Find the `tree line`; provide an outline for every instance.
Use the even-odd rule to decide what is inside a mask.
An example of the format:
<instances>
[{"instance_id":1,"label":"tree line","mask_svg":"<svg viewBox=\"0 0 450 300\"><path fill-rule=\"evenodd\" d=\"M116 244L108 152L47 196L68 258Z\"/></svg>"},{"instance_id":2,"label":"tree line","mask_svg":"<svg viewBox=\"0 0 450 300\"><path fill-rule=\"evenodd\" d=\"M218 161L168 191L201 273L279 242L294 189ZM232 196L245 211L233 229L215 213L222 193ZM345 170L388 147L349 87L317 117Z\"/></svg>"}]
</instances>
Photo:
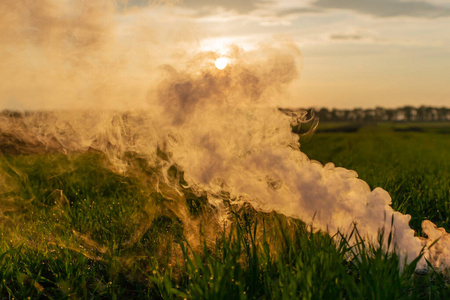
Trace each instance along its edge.
<instances>
[{"instance_id":1,"label":"tree line","mask_svg":"<svg viewBox=\"0 0 450 300\"><path fill-rule=\"evenodd\" d=\"M360 108L350 109L333 109L321 108L319 111L315 110L316 117L317 115L320 121L349 121L360 122L383 121L406 122L427 122L450 121L450 108L442 107L421 106L419 107L406 106L398 108L390 109L379 107L372 109L364 109Z\"/></svg>"}]
</instances>

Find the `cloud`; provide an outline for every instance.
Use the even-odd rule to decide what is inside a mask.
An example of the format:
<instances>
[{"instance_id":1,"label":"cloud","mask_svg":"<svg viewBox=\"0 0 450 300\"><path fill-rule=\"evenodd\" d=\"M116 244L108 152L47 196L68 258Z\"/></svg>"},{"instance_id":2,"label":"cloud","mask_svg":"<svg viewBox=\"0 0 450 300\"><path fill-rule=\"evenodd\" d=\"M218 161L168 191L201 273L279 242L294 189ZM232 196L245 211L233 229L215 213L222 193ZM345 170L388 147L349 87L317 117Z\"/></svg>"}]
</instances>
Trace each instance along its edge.
<instances>
[{"instance_id":1,"label":"cloud","mask_svg":"<svg viewBox=\"0 0 450 300\"><path fill-rule=\"evenodd\" d=\"M428 2L416 0L407 1L393 0L317 0L314 4L315 7L326 9L338 9L349 10L378 17L388 18L391 17L399 17L403 16L407 17L424 18L433 18L446 17L450 16L450 8Z\"/></svg>"},{"instance_id":2,"label":"cloud","mask_svg":"<svg viewBox=\"0 0 450 300\"><path fill-rule=\"evenodd\" d=\"M330 37L331 40L347 40L354 41L361 40L365 38L363 35L357 33L349 34L341 33L337 33L335 34L331 34Z\"/></svg>"},{"instance_id":3,"label":"cloud","mask_svg":"<svg viewBox=\"0 0 450 300\"><path fill-rule=\"evenodd\" d=\"M378 43L383 41L379 38L377 33L371 30L359 30L361 29L354 30L350 30L352 29L344 31L336 32L331 32L328 36L328 40L334 41L337 42L356 42L371 43L376 42Z\"/></svg>"},{"instance_id":4,"label":"cloud","mask_svg":"<svg viewBox=\"0 0 450 300\"><path fill-rule=\"evenodd\" d=\"M244 1L234 0L229 1L209 0L195 0L187 1L182 2L185 8L195 12L194 17L199 20L209 22L216 22L220 23L232 21L254 22L262 26L289 26L294 21L302 15L322 13L324 9L312 6L313 0L309 0L301 2L294 0L248 0Z\"/></svg>"},{"instance_id":5,"label":"cloud","mask_svg":"<svg viewBox=\"0 0 450 300\"><path fill-rule=\"evenodd\" d=\"M221 7L227 10L233 10L243 14L248 13L256 9L259 1L249 0L229 0L225 1L215 0L185 0L184 3L186 6L197 9L201 9L206 7L215 8Z\"/></svg>"},{"instance_id":6,"label":"cloud","mask_svg":"<svg viewBox=\"0 0 450 300\"><path fill-rule=\"evenodd\" d=\"M299 8L294 8L283 10L282 10L277 14L280 16L297 16L303 14L311 14L324 12L322 11L324 10L316 7L297 7Z\"/></svg>"},{"instance_id":7,"label":"cloud","mask_svg":"<svg viewBox=\"0 0 450 300\"><path fill-rule=\"evenodd\" d=\"M431 18L450 17L450 6L447 0L315 0L305 0L301 1L285 0L175 0L118 0L119 7L142 7L146 6L150 3L170 3L183 6L194 11L197 17L206 17L215 15L219 12L227 12L242 16L249 15L258 15L264 12L273 18L274 16L278 19L291 18L297 18L301 15L308 14L322 14L331 9L336 9L347 10L382 18L396 17Z\"/></svg>"}]
</instances>

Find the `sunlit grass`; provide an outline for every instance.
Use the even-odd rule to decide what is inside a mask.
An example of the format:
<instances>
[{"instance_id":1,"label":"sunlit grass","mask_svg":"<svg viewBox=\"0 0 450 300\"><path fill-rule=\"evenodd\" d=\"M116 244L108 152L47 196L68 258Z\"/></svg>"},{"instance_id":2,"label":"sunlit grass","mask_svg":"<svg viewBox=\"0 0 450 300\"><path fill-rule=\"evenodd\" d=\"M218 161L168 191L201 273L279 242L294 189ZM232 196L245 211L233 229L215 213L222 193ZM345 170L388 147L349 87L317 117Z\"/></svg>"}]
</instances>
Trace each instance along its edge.
<instances>
[{"instance_id":1,"label":"sunlit grass","mask_svg":"<svg viewBox=\"0 0 450 300\"><path fill-rule=\"evenodd\" d=\"M360 178L366 181L372 188L381 187L389 192L392 198L394 209L410 214L412 218L410 225L416 230L421 230L420 223L427 218L443 228L450 229L450 136L434 131L445 132L445 128L450 128L449 124L435 123L423 125L425 132L405 131L398 132L391 130L398 127L409 128L411 124L398 124L382 123L378 125L366 126L354 133L336 132L315 134L309 142L300 147L310 158L326 163L333 162L337 166L356 170Z\"/></svg>"},{"instance_id":2,"label":"sunlit grass","mask_svg":"<svg viewBox=\"0 0 450 300\"><path fill-rule=\"evenodd\" d=\"M449 299L448 285L440 273L414 274L415 262L400 268L403 263L395 253L383 251L380 242L370 245L364 244L356 229L352 235L359 243L350 248L345 236L330 236L323 232L312 232L309 226L298 220L288 219L280 215L257 212L250 206L237 207L228 202L230 227L226 228L215 225L210 217L214 210L207 202L205 197L180 186L181 195L157 179L158 170L152 168L136 155L129 154L126 159L133 172L123 173L117 172L102 153L83 153L0 156L0 299L35 299L100 298L131 299L142 298L159 299L395 299ZM365 127L354 133L319 133L301 147L311 158L354 169L373 187L380 186L391 192L395 208L413 215L412 224L418 230L422 219L428 218L442 226L448 226L449 210L449 136L431 132L392 131L390 127ZM174 165L169 172L169 181L183 183L182 173ZM390 233L380 230L380 241Z\"/></svg>"}]
</instances>

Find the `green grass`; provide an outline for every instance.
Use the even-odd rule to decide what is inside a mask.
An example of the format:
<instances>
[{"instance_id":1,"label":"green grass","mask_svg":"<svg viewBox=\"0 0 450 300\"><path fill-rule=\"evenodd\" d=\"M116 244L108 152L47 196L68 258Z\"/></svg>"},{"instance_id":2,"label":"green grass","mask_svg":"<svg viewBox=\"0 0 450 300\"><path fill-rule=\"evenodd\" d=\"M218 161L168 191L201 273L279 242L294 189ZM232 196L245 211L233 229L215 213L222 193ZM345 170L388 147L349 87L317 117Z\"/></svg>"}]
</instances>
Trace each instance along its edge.
<instances>
[{"instance_id":1,"label":"green grass","mask_svg":"<svg viewBox=\"0 0 450 300\"><path fill-rule=\"evenodd\" d=\"M239 207L226 200L230 214L228 229L213 221L214 210L203 195L183 186L183 173L171 165L168 179L181 193L159 179L161 174L134 153L125 158L131 169L125 173L117 172L103 154L94 152L81 154L0 155L0 299L184 299L448 299L450 295L445 277L435 271L422 276L414 272L415 262L401 270L402 262L396 254L383 252L380 242L371 245L364 244L356 229L352 233L358 242L353 248L347 242L348 237L311 231L304 223L273 213L260 213L248 205ZM391 193L395 208L412 215L412 225L418 230L421 220L427 218L448 229L449 207L449 136L434 129L420 131L396 131L388 124L365 126L352 133L317 133L302 148L311 158L356 170L372 187L381 186ZM380 241L390 232L380 230ZM166 158L161 154L161 164Z\"/></svg>"},{"instance_id":2,"label":"green grass","mask_svg":"<svg viewBox=\"0 0 450 300\"><path fill-rule=\"evenodd\" d=\"M330 133L318 132L306 143L301 146L301 150L311 158L323 163L332 162L337 166L356 170L360 178L366 181L371 188L381 187L389 192L392 198L394 209L412 215L411 226L416 230L421 230L420 224L423 220L428 219L449 230L450 222L450 135L439 133L450 126L442 123L421 125L415 123L415 127L424 128L424 132L408 131L394 131L393 129L398 127L409 128L412 124L381 123L377 125L364 126L355 133L336 132Z\"/></svg>"}]
</instances>

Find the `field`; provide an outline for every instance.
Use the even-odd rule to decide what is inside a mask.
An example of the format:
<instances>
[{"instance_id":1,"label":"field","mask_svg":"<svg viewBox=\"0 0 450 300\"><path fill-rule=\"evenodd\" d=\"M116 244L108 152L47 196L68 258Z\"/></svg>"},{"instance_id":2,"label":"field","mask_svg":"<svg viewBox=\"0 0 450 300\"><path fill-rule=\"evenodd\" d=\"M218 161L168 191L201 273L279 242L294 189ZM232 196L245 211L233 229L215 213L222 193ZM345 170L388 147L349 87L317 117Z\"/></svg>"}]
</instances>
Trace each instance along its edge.
<instances>
[{"instance_id":1,"label":"field","mask_svg":"<svg viewBox=\"0 0 450 300\"><path fill-rule=\"evenodd\" d=\"M303 144L301 148L309 157L323 163L332 162L337 166L356 170L360 178L366 181L372 188L381 187L389 192L392 198L394 209L412 215L411 226L416 230L420 230L420 224L425 219L432 220L435 224L448 230L450 229L450 150L450 125L443 123L381 123L362 126L355 124L323 123L319 128L319 132L312 136L310 140Z\"/></svg>"},{"instance_id":2,"label":"field","mask_svg":"<svg viewBox=\"0 0 450 300\"><path fill-rule=\"evenodd\" d=\"M414 272L415 262L402 268L400 258L394 253L385 253L379 244L367 245L362 242L350 248L346 236L330 236L325 233L314 232L300 221L288 219L275 213L258 213L251 206L237 207L223 195L229 210L230 227L224 228L210 220L215 211L203 195L183 186L183 173L171 166L169 182L179 183L181 194L155 179L156 169L149 168L138 155L130 153L126 158L133 171L123 174L114 172L104 154L93 151L87 153L5 154L0 157L0 299L79 299L144 299L230 299L450 299L446 274L431 270L427 273ZM339 124L323 123L313 136L302 137L302 150L312 159L356 170L372 189L379 186L391 193L394 209L412 215L411 226L421 235L420 223L427 218L443 228L450 229L450 144L449 125L441 123L405 124L389 123L367 124ZM380 230L380 240L391 232ZM352 234L360 240L357 229Z\"/></svg>"}]
</instances>

